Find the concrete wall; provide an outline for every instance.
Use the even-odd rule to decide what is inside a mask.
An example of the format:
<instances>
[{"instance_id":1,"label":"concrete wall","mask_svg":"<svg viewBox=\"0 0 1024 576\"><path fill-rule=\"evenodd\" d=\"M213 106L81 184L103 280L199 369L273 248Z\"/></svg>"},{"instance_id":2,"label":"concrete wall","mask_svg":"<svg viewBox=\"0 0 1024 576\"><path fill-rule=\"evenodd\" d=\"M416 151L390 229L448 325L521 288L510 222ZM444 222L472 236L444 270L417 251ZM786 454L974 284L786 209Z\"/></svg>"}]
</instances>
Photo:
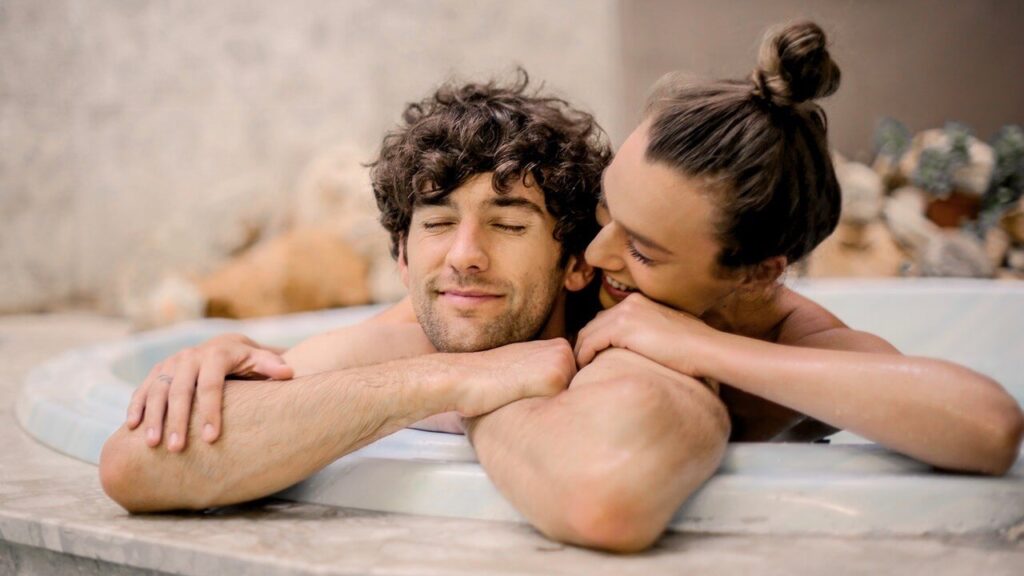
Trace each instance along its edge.
<instances>
[{"instance_id":1,"label":"concrete wall","mask_svg":"<svg viewBox=\"0 0 1024 576\"><path fill-rule=\"evenodd\" d=\"M193 236L207 234L225 205L244 200L238 210L253 210L256 220L283 208L304 164L325 147L348 143L371 158L384 131L395 123L404 103L424 96L448 76L483 79L508 73L519 63L550 89L591 110L614 130L620 106L618 84L615 0L525 1L394 0L298 1L249 0L187 1L3 0L0 11L0 311L42 309L66 300L109 302L124 262L146 260L154 270L186 260L203 246Z\"/></svg>"},{"instance_id":2,"label":"concrete wall","mask_svg":"<svg viewBox=\"0 0 1024 576\"><path fill-rule=\"evenodd\" d=\"M839 93L823 102L830 121L832 143L846 154L866 160L871 152L871 135L878 119L887 115L902 120L914 131L942 125L950 119L965 122L985 141L1001 126L1008 123L1024 123L1024 2L1009 0L861 0L857 1L783 0L733 0L713 3L696 0L624 0L620 5L625 71L624 102L634 121L648 86L666 72L676 69L713 77L746 77L753 70L763 30L776 23L805 18L820 22L832 39L832 52L844 75Z\"/></svg>"}]
</instances>

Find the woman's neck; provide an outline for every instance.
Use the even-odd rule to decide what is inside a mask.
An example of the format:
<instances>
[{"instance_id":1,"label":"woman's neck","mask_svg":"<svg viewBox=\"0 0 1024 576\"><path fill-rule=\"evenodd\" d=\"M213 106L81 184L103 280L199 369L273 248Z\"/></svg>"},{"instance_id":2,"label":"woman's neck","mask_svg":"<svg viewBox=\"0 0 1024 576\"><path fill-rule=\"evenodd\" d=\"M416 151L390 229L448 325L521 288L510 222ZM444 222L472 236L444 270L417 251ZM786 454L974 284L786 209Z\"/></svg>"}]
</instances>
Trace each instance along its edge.
<instances>
[{"instance_id":1,"label":"woman's neck","mask_svg":"<svg viewBox=\"0 0 1024 576\"><path fill-rule=\"evenodd\" d=\"M705 312L700 318L710 326L721 331L768 341L776 341L781 326L791 311L791 307L784 304L783 293L787 290L784 286L778 285L760 292L742 289L735 290Z\"/></svg>"}]
</instances>

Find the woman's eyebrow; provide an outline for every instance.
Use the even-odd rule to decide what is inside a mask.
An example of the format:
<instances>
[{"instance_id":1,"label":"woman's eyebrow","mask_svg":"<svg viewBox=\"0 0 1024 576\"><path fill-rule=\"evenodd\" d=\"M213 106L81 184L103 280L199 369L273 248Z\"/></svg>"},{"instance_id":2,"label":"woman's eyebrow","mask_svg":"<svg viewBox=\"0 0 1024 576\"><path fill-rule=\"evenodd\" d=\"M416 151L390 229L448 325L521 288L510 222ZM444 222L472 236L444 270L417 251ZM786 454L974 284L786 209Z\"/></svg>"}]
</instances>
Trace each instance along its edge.
<instances>
[{"instance_id":1,"label":"woman's eyebrow","mask_svg":"<svg viewBox=\"0 0 1024 576\"><path fill-rule=\"evenodd\" d=\"M635 232L624 226L619 221L619 226L631 237L637 242L645 246L669 255L675 255L672 251L657 243L649 238Z\"/></svg>"}]
</instances>

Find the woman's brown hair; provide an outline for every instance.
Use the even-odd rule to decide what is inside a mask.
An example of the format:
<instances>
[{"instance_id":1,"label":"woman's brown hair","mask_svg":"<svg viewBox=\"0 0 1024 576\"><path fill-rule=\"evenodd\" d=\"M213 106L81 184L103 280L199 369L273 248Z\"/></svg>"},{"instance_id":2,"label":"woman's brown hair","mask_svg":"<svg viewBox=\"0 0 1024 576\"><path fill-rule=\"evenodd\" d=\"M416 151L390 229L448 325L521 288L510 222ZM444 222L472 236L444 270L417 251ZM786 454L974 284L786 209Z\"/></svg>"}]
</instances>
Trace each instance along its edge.
<instances>
[{"instance_id":1,"label":"woman's brown hair","mask_svg":"<svg viewBox=\"0 0 1024 576\"><path fill-rule=\"evenodd\" d=\"M680 84L663 80L649 102L649 141L645 156L649 161L664 164L710 185L720 217L716 225L722 249L717 262L727 270L755 265L775 256L784 256L789 264L802 259L837 227L840 207L840 193L827 144L825 112L812 100L833 94L839 86L840 70L828 53L824 31L814 23L802 21L765 36L757 67L749 79Z\"/></svg>"}]
</instances>

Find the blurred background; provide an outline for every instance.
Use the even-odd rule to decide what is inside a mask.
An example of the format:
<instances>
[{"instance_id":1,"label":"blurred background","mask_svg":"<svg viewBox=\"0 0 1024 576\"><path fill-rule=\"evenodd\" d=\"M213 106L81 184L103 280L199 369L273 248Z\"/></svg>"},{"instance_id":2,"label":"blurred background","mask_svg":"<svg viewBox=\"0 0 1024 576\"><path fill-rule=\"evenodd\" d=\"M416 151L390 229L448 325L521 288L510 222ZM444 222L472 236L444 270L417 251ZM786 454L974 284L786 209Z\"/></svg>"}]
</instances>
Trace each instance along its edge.
<instances>
[{"instance_id":1,"label":"blurred background","mask_svg":"<svg viewBox=\"0 0 1024 576\"><path fill-rule=\"evenodd\" d=\"M617 146L637 123L646 91L663 74L677 69L702 76L745 77L753 69L763 32L773 24L809 17L825 27L844 78L839 93L824 102L846 201L842 229L795 273L819 276L974 276L1010 279L1024 277L1024 224L1020 204L1024 143L1024 2L991 0L812 1L754 0L710 3L693 0L416 0L178 1L2 0L0 15L0 314L85 308L128 316L141 328L204 315L253 316L393 299L401 295L376 217L363 163L372 160L384 132L394 126L405 103L426 96L444 80L506 78L521 64L536 83L594 113Z\"/></svg>"}]
</instances>

